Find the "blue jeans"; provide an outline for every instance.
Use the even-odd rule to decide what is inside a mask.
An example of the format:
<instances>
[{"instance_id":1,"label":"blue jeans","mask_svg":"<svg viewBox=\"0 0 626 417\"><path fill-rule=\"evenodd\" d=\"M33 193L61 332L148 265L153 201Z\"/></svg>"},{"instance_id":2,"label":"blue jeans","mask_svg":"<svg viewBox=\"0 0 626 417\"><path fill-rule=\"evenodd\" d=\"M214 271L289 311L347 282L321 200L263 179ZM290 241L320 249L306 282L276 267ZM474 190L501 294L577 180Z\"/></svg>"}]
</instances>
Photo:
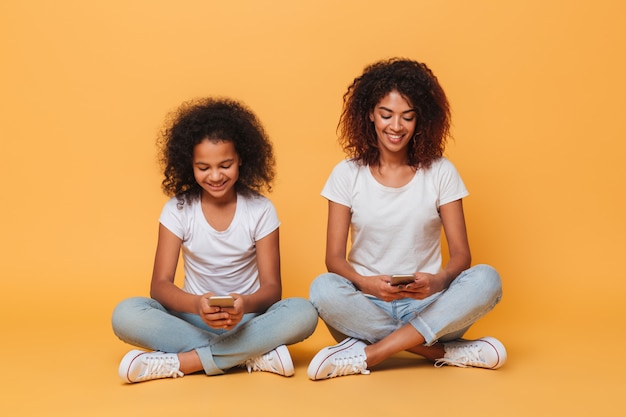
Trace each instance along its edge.
<instances>
[{"instance_id":1,"label":"blue jeans","mask_svg":"<svg viewBox=\"0 0 626 417\"><path fill-rule=\"evenodd\" d=\"M408 298L387 302L361 292L348 280L334 273L328 273L318 276L313 282L310 289L310 299L334 338L339 341L347 336L354 337L372 343L379 341L409 322L424 338L426 346L430 346L439 341L443 342L460 338L474 322L491 310L501 300L502 292L500 276L493 268L487 265L477 265L461 273L450 285L447 289L422 300Z\"/></svg>"},{"instance_id":2,"label":"blue jeans","mask_svg":"<svg viewBox=\"0 0 626 417\"><path fill-rule=\"evenodd\" d=\"M156 350L171 353L180 353L195 350L207 375L223 374L225 370L244 363L248 359L266 353L279 346L297 343L309 337L315 330L318 319L316 310L307 300L300 298L290 298L279 301L273 305L263 314L250 313L245 315L240 323L229 331L211 328L204 323L198 315L194 314L169 311L154 299L143 297L133 297L120 302L113 311L112 322L114 333L122 340L130 344L151 350Z\"/></svg>"}]
</instances>

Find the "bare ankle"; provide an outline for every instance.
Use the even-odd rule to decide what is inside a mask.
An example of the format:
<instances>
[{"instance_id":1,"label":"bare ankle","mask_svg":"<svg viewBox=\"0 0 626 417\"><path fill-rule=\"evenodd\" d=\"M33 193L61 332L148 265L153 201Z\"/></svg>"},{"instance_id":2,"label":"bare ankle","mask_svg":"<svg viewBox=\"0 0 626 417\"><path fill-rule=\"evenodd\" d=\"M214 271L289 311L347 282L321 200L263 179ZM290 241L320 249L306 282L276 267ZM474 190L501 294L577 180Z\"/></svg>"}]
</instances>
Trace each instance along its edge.
<instances>
[{"instance_id":1,"label":"bare ankle","mask_svg":"<svg viewBox=\"0 0 626 417\"><path fill-rule=\"evenodd\" d=\"M185 374L189 374L201 371L203 368L200 359L195 350L187 352L179 353L178 357L180 364L180 371Z\"/></svg>"}]
</instances>

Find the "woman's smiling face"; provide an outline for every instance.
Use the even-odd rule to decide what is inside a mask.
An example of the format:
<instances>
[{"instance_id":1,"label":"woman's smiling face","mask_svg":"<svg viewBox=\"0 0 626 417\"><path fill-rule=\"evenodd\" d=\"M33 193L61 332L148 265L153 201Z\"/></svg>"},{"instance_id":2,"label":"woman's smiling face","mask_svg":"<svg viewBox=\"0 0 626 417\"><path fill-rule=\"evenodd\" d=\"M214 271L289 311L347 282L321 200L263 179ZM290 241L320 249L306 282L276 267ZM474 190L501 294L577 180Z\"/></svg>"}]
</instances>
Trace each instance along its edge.
<instances>
[{"instance_id":1,"label":"woman's smiling face","mask_svg":"<svg viewBox=\"0 0 626 417\"><path fill-rule=\"evenodd\" d=\"M377 136L378 143L381 152L387 151L393 153L402 152L406 152L407 146L414 134L416 126L416 116L415 111L411 105L404 99L400 93L394 90L389 93L379 101L369 116L374 125Z\"/></svg>"}]
</instances>

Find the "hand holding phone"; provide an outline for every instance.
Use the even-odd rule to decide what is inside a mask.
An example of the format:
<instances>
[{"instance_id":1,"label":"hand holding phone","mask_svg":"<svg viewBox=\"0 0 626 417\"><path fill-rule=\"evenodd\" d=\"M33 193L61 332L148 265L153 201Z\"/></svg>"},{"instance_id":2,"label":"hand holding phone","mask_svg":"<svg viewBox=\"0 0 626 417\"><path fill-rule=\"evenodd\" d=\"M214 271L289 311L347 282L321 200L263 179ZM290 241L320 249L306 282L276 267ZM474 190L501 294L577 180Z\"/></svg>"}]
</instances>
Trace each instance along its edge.
<instances>
[{"instance_id":1,"label":"hand holding phone","mask_svg":"<svg viewBox=\"0 0 626 417\"><path fill-rule=\"evenodd\" d=\"M415 280L415 276L412 274L395 274L391 276L390 285L395 286L399 286L411 283Z\"/></svg>"},{"instance_id":2,"label":"hand holding phone","mask_svg":"<svg viewBox=\"0 0 626 417\"><path fill-rule=\"evenodd\" d=\"M209 305L211 306L224 307L233 307L234 305L234 299L231 295L228 295L224 296L211 296L209 299Z\"/></svg>"}]
</instances>

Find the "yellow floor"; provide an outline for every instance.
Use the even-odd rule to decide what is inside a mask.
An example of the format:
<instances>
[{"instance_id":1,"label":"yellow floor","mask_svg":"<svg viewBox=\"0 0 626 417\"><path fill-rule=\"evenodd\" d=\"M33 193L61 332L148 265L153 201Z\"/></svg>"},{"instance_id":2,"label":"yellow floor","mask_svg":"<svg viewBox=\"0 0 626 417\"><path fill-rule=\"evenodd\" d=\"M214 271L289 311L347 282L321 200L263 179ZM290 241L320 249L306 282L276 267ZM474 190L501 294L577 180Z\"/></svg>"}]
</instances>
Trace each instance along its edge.
<instances>
[{"instance_id":1,"label":"yellow floor","mask_svg":"<svg viewBox=\"0 0 626 417\"><path fill-rule=\"evenodd\" d=\"M509 361L497 371L448 367L437 369L423 359L407 354L401 354L372 369L371 374L345 377L314 382L307 379L306 370L310 357L332 340L322 324L311 338L290 348L296 368L296 376L288 378L262 372L249 374L243 369L221 376L188 375L183 378L162 380L126 385L117 376L117 363L130 347L115 338L110 329L108 308L87 309L85 300L74 300L78 310L85 313L72 319L57 314L52 301L33 310L20 320L3 320L6 325L2 344L3 384L0 412L5 416L226 416L260 415L275 416L437 415L490 416L626 416L624 401L626 366L621 355L625 339L593 341L589 336L584 342L572 323L568 332L560 322L561 336L549 335L558 318L537 323L520 321L507 328L489 332L503 341L508 349ZM470 331L469 336L479 337L491 324L488 316ZM607 329L596 329L600 335L617 326L617 316L614 323L604 322ZM86 322L91 322L91 329L83 329ZM3 317L11 317L4 310ZM592 322L583 327L588 330Z\"/></svg>"}]
</instances>

